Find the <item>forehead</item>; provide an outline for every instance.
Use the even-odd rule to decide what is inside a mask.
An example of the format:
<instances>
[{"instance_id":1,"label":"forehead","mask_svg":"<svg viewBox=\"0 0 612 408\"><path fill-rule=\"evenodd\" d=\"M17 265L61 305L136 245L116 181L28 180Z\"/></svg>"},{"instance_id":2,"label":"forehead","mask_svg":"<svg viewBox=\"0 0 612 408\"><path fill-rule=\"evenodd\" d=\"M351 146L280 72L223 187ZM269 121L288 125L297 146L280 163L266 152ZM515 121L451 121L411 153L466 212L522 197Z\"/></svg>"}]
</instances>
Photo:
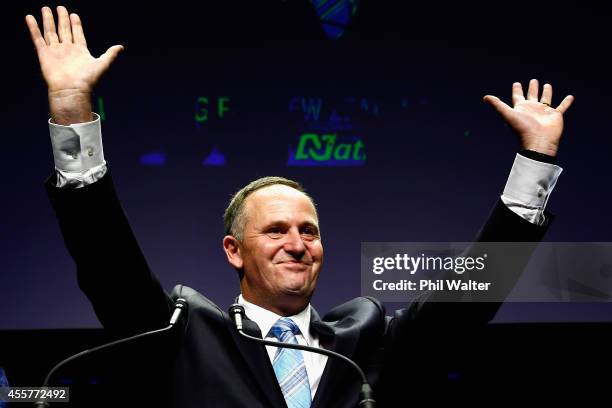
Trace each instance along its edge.
<instances>
[{"instance_id":1,"label":"forehead","mask_svg":"<svg viewBox=\"0 0 612 408\"><path fill-rule=\"evenodd\" d=\"M272 185L258 190L249 195L245 201L245 212L250 221L260 222L283 221L290 221L298 217L300 222L305 221L316 223L318 219L315 207L309 197L303 193L291 187L284 185Z\"/></svg>"}]
</instances>

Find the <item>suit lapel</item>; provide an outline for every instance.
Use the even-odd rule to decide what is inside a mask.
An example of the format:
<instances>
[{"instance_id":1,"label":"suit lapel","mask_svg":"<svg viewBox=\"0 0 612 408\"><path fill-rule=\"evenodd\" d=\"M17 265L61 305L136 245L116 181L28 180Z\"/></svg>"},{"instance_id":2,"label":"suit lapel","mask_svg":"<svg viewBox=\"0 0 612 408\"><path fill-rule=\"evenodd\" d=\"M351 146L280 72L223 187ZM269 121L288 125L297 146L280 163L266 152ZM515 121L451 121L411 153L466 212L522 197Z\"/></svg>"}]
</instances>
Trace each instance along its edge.
<instances>
[{"instance_id":1,"label":"suit lapel","mask_svg":"<svg viewBox=\"0 0 612 408\"><path fill-rule=\"evenodd\" d=\"M325 322L321 320L317 312L311 307L311 328L319 337L320 343L323 348L337 352L347 357L352 358L359 338L359 331L354 329L355 320L351 317L335 322ZM328 359L316 392L311 408L323 408L332 406L330 400L334 392L337 392L336 386L340 380L345 376L357 376L353 369L344 362L334 357L328 357Z\"/></svg>"},{"instance_id":2,"label":"suit lapel","mask_svg":"<svg viewBox=\"0 0 612 408\"><path fill-rule=\"evenodd\" d=\"M264 394L268 399L272 407L277 408L285 408L287 407L281 390L274 372L264 345L255 342L241 337L236 328L234 323L228 316L224 314L224 319L229 330L236 345L240 351L254 377L261 388ZM261 332L257 324L246 317L243 322L244 330L249 335L260 338L262 337Z\"/></svg>"}]
</instances>

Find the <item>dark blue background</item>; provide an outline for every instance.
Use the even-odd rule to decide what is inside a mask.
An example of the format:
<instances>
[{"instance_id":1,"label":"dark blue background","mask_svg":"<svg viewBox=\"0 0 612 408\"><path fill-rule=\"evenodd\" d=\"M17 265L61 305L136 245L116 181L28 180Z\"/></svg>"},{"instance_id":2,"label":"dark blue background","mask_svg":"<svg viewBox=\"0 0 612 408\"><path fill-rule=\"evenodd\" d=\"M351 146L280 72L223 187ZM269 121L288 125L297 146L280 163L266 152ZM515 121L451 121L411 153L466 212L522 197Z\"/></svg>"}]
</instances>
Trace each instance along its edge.
<instances>
[{"instance_id":1,"label":"dark blue background","mask_svg":"<svg viewBox=\"0 0 612 408\"><path fill-rule=\"evenodd\" d=\"M471 241L500 194L519 146L516 138L481 96L493 93L509 102L512 82L536 78L553 84L555 105L569 92L577 97L568 114L558 162L565 169L547 207L558 216L546 239L553 241L610 241L609 161L612 144L609 108L610 80L610 8L602 2L584 1L568 6L520 1L482 4L361 1L344 35L337 40L326 37L314 8L306 1L284 1L180 2L65 2L69 10L80 13L91 52L97 56L115 43L126 47L96 90L95 101L104 100L103 138L106 158L112 168L119 195L151 267L168 291L178 282L196 288L224 308L238 293L238 279L222 254L222 213L231 194L250 180L263 175L280 175L301 181L318 203L325 248L325 263L313 303L320 313L359 294L359 254L361 241ZM42 183L54 169L47 127L46 90L23 17L34 13L40 22L40 2L3 5L2 86L2 215L0 222L0 329L98 327L93 310L77 286L74 265L67 253ZM338 133L363 139L368 157L364 166L334 167L287 167L289 145L295 146L299 135L322 126L332 111L346 119L351 128ZM507 304L499 311L496 321L551 321L612 320L610 304ZM230 97L229 110L222 119L212 113L205 124L195 124L196 98ZM307 122L299 112L289 112L289 103L295 97L322 98L320 123ZM225 166L202 166L202 161L215 147L225 155ZM141 155L152 152L165 153L164 166L141 165ZM377 103L378 113L357 108L345 98L366 99L370 107ZM84 236L93 233L83 219Z\"/></svg>"}]
</instances>

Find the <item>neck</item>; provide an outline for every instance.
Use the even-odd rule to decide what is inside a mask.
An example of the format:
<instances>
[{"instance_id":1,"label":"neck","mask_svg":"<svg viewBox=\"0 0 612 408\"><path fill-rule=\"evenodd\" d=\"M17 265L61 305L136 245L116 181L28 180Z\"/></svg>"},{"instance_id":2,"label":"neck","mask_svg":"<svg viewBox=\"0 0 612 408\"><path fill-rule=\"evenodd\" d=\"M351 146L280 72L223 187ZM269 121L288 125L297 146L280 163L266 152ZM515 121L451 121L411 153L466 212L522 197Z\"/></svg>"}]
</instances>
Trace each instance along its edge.
<instances>
[{"instance_id":1,"label":"neck","mask_svg":"<svg viewBox=\"0 0 612 408\"><path fill-rule=\"evenodd\" d=\"M309 303L309 299L295 296L285 296L280 299L274 299L258 297L247 291L242 291L242 297L248 302L284 317L296 315L305 309Z\"/></svg>"}]
</instances>

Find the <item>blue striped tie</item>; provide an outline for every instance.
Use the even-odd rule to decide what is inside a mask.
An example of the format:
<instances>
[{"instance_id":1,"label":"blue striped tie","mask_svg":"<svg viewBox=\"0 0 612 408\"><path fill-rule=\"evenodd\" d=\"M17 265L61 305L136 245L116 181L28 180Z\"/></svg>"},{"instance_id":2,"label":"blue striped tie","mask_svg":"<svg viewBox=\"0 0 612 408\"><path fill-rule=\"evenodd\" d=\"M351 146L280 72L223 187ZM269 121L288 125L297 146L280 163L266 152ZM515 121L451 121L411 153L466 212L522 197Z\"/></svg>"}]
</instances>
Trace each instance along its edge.
<instances>
[{"instance_id":1,"label":"blue striped tie","mask_svg":"<svg viewBox=\"0 0 612 408\"><path fill-rule=\"evenodd\" d=\"M293 349L283 348L278 348L273 361L273 368L287 404L288 408L309 408L311 405L311 392L302 351ZM283 317L278 320L270 330L270 334L279 340L279 342L298 344L295 334L300 333L300 329L291 319Z\"/></svg>"}]
</instances>

